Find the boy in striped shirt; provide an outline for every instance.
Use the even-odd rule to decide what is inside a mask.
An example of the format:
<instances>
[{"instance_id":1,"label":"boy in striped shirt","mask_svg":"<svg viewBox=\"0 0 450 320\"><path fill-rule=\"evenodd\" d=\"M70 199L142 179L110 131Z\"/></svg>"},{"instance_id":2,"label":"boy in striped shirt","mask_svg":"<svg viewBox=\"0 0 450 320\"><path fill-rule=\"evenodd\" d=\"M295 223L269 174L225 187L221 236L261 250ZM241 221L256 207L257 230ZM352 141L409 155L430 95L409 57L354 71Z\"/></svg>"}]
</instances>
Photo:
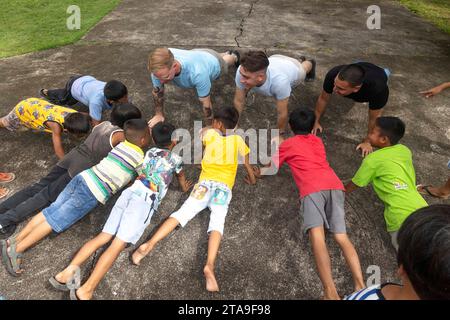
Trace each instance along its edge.
<instances>
[{"instance_id":1,"label":"boy in striped shirt","mask_svg":"<svg viewBox=\"0 0 450 320\"><path fill-rule=\"evenodd\" d=\"M52 232L61 233L81 219L100 203L105 204L110 197L129 183L136 177L136 171L140 171L144 156L143 148L147 147L150 143L150 133L146 121L142 119L131 119L124 124L125 140L112 149L106 158L92 168L86 170L75 176L58 197L55 202L34 217L17 236L2 242L2 260L9 273L18 277L22 272L20 265L22 253Z\"/></svg>"}]
</instances>

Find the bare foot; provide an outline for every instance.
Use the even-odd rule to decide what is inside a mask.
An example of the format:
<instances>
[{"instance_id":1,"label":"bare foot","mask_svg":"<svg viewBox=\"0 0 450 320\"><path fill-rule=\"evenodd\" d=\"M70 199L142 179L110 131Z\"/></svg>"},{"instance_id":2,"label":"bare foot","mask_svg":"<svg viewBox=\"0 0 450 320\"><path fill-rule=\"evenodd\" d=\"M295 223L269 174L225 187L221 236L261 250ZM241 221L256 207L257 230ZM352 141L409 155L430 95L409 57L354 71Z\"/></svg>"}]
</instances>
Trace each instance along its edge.
<instances>
[{"instance_id":1,"label":"bare foot","mask_svg":"<svg viewBox=\"0 0 450 320\"><path fill-rule=\"evenodd\" d=\"M140 261L147 255L147 252L148 248L146 244L142 244L132 255L132 261L134 264L139 266L140 265Z\"/></svg>"},{"instance_id":2,"label":"bare foot","mask_svg":"<svg viewBox=\"0 0 450 320\"><path fill-rule=\"evenodd\" d=\"M204 268L204 274L206 281L206 287L207 291L212 292L218 292L219 290L218 284L215 277L214 273L213 268L207 265Z\"/></svg>"},{"instance_id":3,"label":"bare foot","mask_svg":"<svg viewBox=\"0 0 450 320\"><path fill-rule=\"evenodd\" d=\"M74 276L77 268L79 267L77 266L69 265L68 267L61 272L56 275L55 278L59 283L65 284L71 280Z\"/></svg>"}]
</instances>

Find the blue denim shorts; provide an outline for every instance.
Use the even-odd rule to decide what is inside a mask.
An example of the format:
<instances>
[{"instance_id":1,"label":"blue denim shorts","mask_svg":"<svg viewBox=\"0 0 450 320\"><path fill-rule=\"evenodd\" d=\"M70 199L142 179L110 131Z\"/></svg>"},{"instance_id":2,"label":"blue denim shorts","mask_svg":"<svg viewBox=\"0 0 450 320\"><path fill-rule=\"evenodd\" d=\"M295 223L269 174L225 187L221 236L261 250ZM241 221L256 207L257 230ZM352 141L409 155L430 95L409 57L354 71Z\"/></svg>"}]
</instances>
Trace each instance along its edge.
<instances>
[{"instance_id":1,"label":"blue denim shorts","mask_svg":"<svg viewBox=\"0 0 450 320\"><path fill-rule=\"evenodd\" d=\"M59 233L63 232L82 218L98 205L98 201L89 189L82 176L78 174L74 177L57 198L50 206L43 210L43 215L45 216L46 220L55 232Z\"/></svg>"}]
</instances>

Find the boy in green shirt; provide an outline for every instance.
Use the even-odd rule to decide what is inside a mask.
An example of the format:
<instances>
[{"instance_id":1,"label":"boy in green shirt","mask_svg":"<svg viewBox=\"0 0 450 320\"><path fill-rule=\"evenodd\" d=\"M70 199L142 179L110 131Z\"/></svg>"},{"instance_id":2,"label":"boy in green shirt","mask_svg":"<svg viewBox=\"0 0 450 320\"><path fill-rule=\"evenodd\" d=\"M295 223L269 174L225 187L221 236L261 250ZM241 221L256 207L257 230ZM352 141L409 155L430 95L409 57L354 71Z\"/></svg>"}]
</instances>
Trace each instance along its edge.
<instances>
[{"instance_id":1,"label":"boy in green shirt","mask_svg":"<svg viewBox=\"0 0 450 320\"><path fill-rule=\"evenodd\" d=\"M405 130L405 125L402 120L396 117L379 117L376 121L376 125L368 137L372 146L380 148L380 149L366 156L352 180L345 186L347 194L355 190L359 187L364 187L371 183L378 197L383 201L385 206L384 217L386 222L387 230L391 235L392 243L396 250L398 250L397 237L397 233L405 219L413 212L428 205L416 189L416 180L414 168L412 162L412 153L406 146L397 143L403 137Z\"/></svg>"}]
</instances>

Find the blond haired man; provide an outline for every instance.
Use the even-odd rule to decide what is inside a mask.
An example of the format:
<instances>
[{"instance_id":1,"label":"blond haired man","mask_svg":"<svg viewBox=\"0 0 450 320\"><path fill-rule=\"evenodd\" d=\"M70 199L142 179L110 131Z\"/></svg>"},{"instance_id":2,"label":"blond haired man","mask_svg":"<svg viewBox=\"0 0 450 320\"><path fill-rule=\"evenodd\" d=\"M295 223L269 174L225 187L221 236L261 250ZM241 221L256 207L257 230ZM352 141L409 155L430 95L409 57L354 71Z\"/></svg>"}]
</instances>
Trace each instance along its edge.
<instances>
[{"instance_id":1,"label":"blond haired man","mask_svg":"<svg viewBox=\"0 0 450 320\"><path fill-rule=\"evenodd\" d=\"M239 62L239 53L236 51L228 51L224 53L219 53L211 49L200 49L186 50L170 48L157 48L149 55L148 69L151 73L151 78L153 86L152 93L155 105L155 115L149 120L149 126L152 127L157 123L164 120L164 111L163 107L164 93L164 84L171 82L181 88L195 88L200 101L202 105L205 119L209 121L212 115L212 104L210 94L212 82L218 79L222 74L226 74L229 66L234 65L238 68Z\"/></svg>"}]
</instances>

